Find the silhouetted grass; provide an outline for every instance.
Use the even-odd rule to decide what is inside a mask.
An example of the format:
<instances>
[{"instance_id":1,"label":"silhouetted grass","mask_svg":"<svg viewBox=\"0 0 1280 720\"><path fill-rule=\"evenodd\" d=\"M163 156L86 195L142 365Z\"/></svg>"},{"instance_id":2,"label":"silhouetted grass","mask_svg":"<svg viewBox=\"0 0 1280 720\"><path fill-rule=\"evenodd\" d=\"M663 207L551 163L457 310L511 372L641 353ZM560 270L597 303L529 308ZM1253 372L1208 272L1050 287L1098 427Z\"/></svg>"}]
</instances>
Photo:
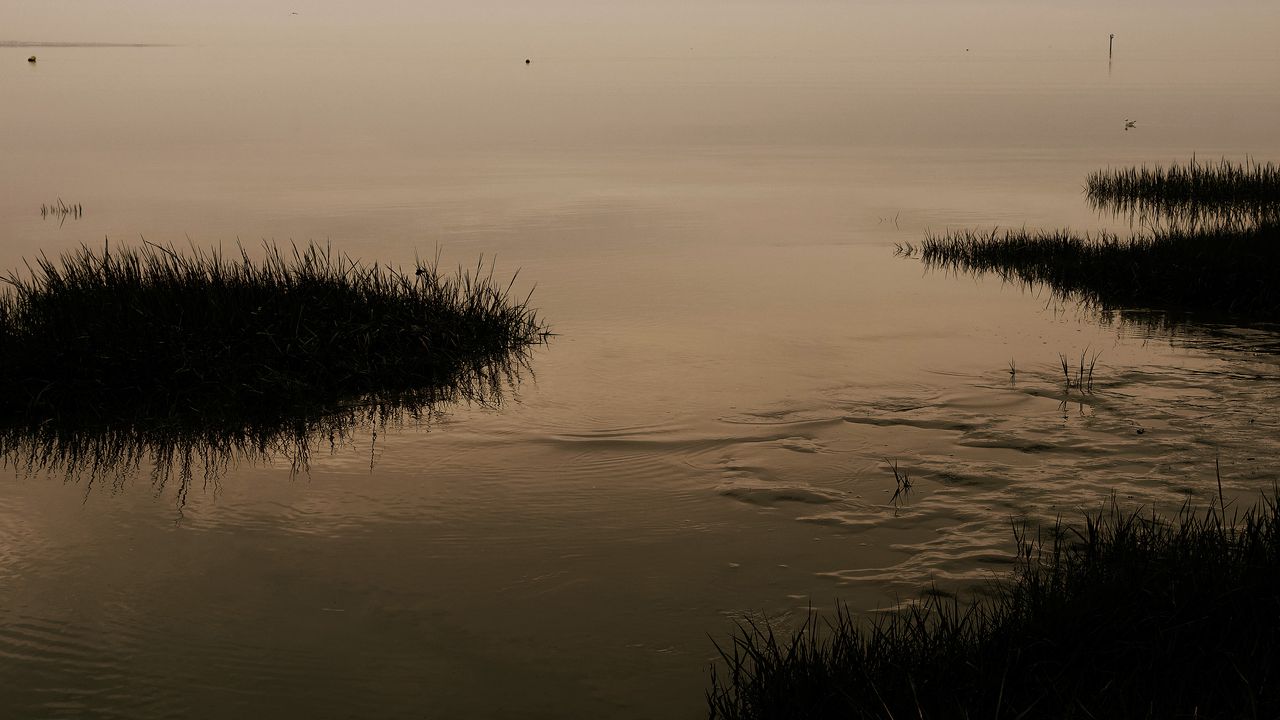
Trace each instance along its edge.
<instances>
[{"instance_id":1,"label":"silhouetted grass","mask_svg":"<svg viewBox=\"0 0 1280 720\"><path fill-rule=\"evenodd\" d=\"M8 275L9 290L0 297L0 461L26 472L60 472L87 483L120 482L146 462L158 488L179 479L181 496L197 473L210 481L235 462L286 459L296 470L305 468L315 447L341 443L359 427L372 432L408 420L428 420L451 402L496 405L527 366L529 349L546 341L549 333L525 300L514 300L481 264L475 270L441 274L436 263L420 264L413 275L357 262L313 245L286 254L271 245L260 262L241 250L233 260L214 250L182 256L171 248L76 250L56 262L41 257L26 276Z\"/></svg>"},{"instance_id":2,"label":"silhouetted grass","mask_svg":"<svg viewBox=\"0 0 1280 720\"><path fill-rule=\"evenodd\" d=\"M61 226L67 218L79 219L83 214L83 207L78 203L68 205L59 197L55 203L47 204L42 204L40 210L42 219L47 219L53 217L58 219Z\"/></svg>"},{"instance_id":3,"label":"silhouetted grass","mask_svg":"<svg viewBox=\"0 0 1280 720\"><path fill-rule=\"evenodd\" d=\"M1074 373L1070 362L1065 354L1059 354L1060 366L1063 372L1065 393L1069 394L1074 386L1081 394L1092 394L1094 373L1097 361L1102 352L1095 352L1092 357L1087 358L1088 348L1081 351L1078 363L1074 369Z\"/></svg>"},{"instance_id":4,"label":"silhouetted grass","mask_svg":"<svg viewBox=\"0 0 1280 720\"><path fill-rule=\"evenodd\" d=\"M1100 171L1089 175L1086 192L1093 205L1141 220L1147 231L1128 238L1105 232L1095 236L1075 234L1066 230L1034 232L1024 230L990 231L962 230L927 236L920 246L899 245L899 253L920 256L926 265L956 271L996 273L1007 280L1048 288L1062 298L1078 300L1105 311L1157 310L1240 317L1259 321L1280 318L1280 296L1276 289L1280 273L1280 168L1268 162L1200 164L1193 159L1189 164Z\"/></svg>"},{"instance_id":5,"label":"silhouetted grass","mask_svg":"<svg viewBox=\"0 0 1280 720\"><path fill-rule=\"evenodd\" d=\"M240 249L236 257L194 249L184 256L172 249L148 245L137 249L79 248L55 261L41 256L25 275L9 274L7 292L0 296L0 425L52 421L68 425L186 426L188 418L243 420L248 417L280 417L320 407L331 407L372 395L395 395L487 375L489 368L546 341L547 330L525 300L515 299L479 265L473 272L442 273L434 263L419 266L413 276L376 265L366 265L314 245L285 252L270 245L259 262Z\"/></svg>"},{"instance_id":6,"label":"silhouetted grass","mask_svg":"<svg viewBox=\"0 0 1280 720\"><path fill-rule=\"evenodd\" d=\"M1207 205L1261 203L1273 203L1280 199L1280 166L1248 160L1237 164L1222 158L1217 164L1197 162L1194 158L1189 163L1161 166L1102 170L1091 173L1086 180L1086 194L1097 202L1124 200L1145 200L1153 203L1172 202Z\"/></svg>"},{"instance_id":7,"label":"silhouetted grass","mask_svg":"<svg viewBox=\"0 0 1280 720\"><path fill-rule=\"evenodd\" d=\"M1280 514L1272 498L1239 517L1216 507L1198 513L1187 507L1169 522L1152 514L1123 512L1114 505L1085 519L1082 527L1054 526L1034 536L1015 527L1017 558L1012 578L993 586L990 597L967 604L928 593L907 609L866 621L843 608L826 623L811 612L801 629L781 637L768 626L747 622L721 653L725 668L712 672L708 717L729 719L994 718L1280 718Z\"/></svg>"},{"instance_id":8,"label":"silhouetted grass","mask_svg":"<svg viewBox=\"0 0 1280 720\"><path fill-rule=\"evenodd\" d=\"M1035 232L1024 230L988 231L962 230L927 236L920 246L902 246L902 253L919 256L927 266L954 271L997 274L1006 280L1045 286L1063 298L1080 300L1104 310L1148 309L1233 315L1256 319L1280 319L1280 224L1206 230L1171 229L1126 239L1108 233L1080 236L1067 231Z\"/></svg>"},{"instance_id":9,"label":"silhouetted grass","mask_svg":"<svg viewBox=\"0 0 1280 720\"><path fill-rule=\"evenodd\" d=\"M1250 160L1236 164L1224 159L1215 164L1198 162L1193 158L1188 164L1105 170L1091 173L1086 180L1086 196L1096 209L1110 211L1147 224L1166 223L1193 229L1201 225L1212 227L1241 227L1263 223L1273 223L1280 219L1280 168L1271 163L1260 164Z\"/></svg>"}]
</instances>

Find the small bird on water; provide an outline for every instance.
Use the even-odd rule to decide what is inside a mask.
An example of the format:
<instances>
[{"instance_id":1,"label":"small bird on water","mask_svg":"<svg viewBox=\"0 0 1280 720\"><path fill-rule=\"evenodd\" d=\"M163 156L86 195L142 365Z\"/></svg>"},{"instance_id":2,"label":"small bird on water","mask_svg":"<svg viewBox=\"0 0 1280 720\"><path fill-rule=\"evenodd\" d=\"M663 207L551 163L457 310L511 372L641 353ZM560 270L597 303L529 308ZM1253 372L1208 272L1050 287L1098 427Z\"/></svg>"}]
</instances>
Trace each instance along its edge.
<instances>
[{"instance_id":1,"label":"small bird on water","mask_svg":"<svg viewBox=\"0 0 1280 720\"><path fill-rule=\"evenodd\" d=\"M31 63L36 63L37 59L35 55L33 55L28 58L28 62Z\"/></svg>"},{"instance_id":2,"label":"small bird on water","mask_svg":"<svg viewBox=\"0 0 1280 720\"><path fill-rule=\"evenodd\" d=\"M1136 127L1136 121L1128 120L1130 119L1125 119L1125 124L1124 128L1127 132L1127 130L1132 129Z\"/></svg>"}]
</instances>

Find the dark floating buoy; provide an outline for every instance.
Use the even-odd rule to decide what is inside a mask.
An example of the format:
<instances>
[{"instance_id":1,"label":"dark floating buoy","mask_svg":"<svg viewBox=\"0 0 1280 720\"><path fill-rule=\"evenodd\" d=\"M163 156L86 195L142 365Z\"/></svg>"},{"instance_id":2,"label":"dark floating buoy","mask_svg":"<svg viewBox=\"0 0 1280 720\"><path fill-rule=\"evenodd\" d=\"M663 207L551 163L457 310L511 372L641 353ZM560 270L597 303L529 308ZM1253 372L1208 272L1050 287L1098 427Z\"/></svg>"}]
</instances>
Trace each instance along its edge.
<instances>
[{"instance_id":1,"label":"dark floating buoy","mask_svg":"<svg viewBox=\"0 0 1280 720\"><path fill-rule=\"evenodd\" d=\"M36 63L37 59L38 58L34 55L33 55L28 58L28 62L31 63Z\"/></svg>"},{"instance_id":2,"label":"dark floating buoy","mask_svg":"<svg viewBox=\"0 0 1280 720\"><path fill-rule=\"evenodd\" d=\"M526 66L527 65L531 63L531 60L530 59L526 59L525 62Z\"/></svg>"}]
</instances>

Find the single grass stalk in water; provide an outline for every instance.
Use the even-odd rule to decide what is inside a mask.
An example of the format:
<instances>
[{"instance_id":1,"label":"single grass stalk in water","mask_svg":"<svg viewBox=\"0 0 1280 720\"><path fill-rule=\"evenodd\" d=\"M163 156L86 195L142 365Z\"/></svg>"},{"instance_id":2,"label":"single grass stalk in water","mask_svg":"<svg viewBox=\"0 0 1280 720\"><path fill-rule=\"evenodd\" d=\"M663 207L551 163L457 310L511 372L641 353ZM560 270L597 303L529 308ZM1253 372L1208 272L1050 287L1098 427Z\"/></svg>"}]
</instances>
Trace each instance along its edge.
<instances>
[{"instance_id":1,"label":"single grass stalk in water","mask_svg":"<svg viewBox=\"0 0 1280 720\"><path fill-rule=\"evenodd\" d=\"M1085 362L1085 356L1087 349L1081 353L1080 364L1081 381L1084 385L1086 392L1093 393L1093 380L1096 363L1101 354L1101 351L1096 352L1089 358L1089 362L1086 371Z\"/></svg>"},{"instance_id":2,"label":"single grass stalk in water","mask_svg":"<svg viewBox=\"0 0 1280 720\"><path fill-rule=\"evenodd\" d=\"M896 488L890 502L896 509L900 502L905 500L913 485L909 472L904 468L900 468L897 461L886 458L884 460L889 466L895 480Z\"/></svg>"},{"instance_id":3,"label":"single grass stalk in water","mask_svg":"<svg viewBox=\"0 0 1280 720\"><path fill-rule=\"evenodd\" d=\"M1012 577L993 584L986 598L968 602L929 592L902 610L867 620L842 607L824 621L811 611L799 628L783 633L766 623L743 622L713 668L707 699L710 719L731 719L1038 718L1280 718L1280 520L1273 494L1244 514L1230 514L1217 505L1202 512L1185 505L1172 519L1142 510L1124 511L1114 503L1073 525L1059 524L1034 530L1014 525L1015 556Z\"/></svg>"}]
</instances>

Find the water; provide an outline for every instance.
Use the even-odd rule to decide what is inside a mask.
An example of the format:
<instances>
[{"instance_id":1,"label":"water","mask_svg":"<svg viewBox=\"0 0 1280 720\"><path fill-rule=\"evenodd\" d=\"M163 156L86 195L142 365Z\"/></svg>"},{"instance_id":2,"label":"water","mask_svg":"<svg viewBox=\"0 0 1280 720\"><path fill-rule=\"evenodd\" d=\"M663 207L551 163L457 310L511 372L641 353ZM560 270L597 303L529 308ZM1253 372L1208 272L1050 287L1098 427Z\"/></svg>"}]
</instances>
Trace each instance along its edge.
<instances>
[{"instance_id":1,"label":"water","mask_svg":"<svg viewBox=\"0 0 1280 720\"><path fill-rule=\"evenodd\" d=\"M32 15L21 39L157 42L171 47L0 47L1 267L84 243L322 241L354 256L403 266L438 253L449 265L494 256L559 333L501 408L456 407L434 422L357 435L295 478L287 463L243 463L212 483L153 488L145 471L117 485L8 471L0 482L0 709L19 717L697 717L713 645L742 616L788 617L841 600L863 609L888 607L930 583L959 590L1007 569L1011 518L1052 518L1118 498L1172 509L1187 496L1216 494L1215 458L1227 493L1246 503L1277 479L1277 333L1265 327L1192 327L1173 337L1089 314L995 279L934 275L892 251L932 230L973 226L1115 228L1083 201L1084 175L1102 167L1198 158L1278 157L1280 55L1257 38L1276 30L1275 11L1243 5L1209 15L1189 5L1144 31L1139 11L1016 9L980 21L960 9L721 6L517 10L489 3L440 15L380 3L359 18L322 2L229 29L257 10L178 17L150 7L137 28L91 14L69 27ZM1074 362L1099 354L1092 393L1064 392L1058 354ZM80 219L42 219L38 208L59 198L85 207ZM913 491L895 506L889 459L911 472ZM1111 26L1117 34L1117 58L1097 52Z\"/></svg>"}]
</instances>

